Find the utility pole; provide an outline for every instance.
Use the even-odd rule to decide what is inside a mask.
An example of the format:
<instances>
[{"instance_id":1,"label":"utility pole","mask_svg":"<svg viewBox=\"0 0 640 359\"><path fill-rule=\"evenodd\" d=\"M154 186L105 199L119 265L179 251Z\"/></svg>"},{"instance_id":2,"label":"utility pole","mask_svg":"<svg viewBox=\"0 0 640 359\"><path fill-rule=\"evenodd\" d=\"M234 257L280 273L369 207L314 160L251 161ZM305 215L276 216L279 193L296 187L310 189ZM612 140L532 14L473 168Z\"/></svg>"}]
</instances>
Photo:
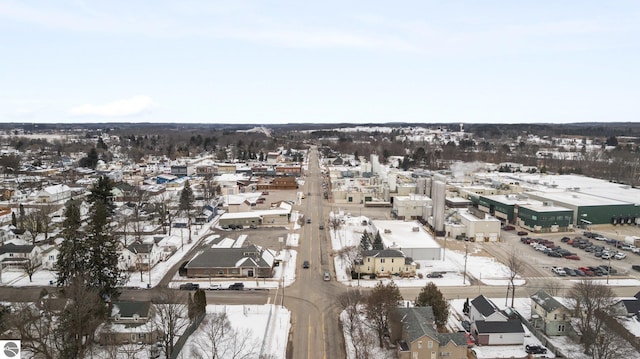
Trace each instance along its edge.
<instances>
[{"instance_id":1,"label":"utility pole","mask_svg":"<svg viewBox=\"0 0 640 359\"><path fill-rule=\"evenodd\" d=\"M468 247L468 246L469 245L465 244L465 251L464 260L465 258L464 267L463 284L463 285L466 284L467 266Z\"/></svg>"}]
</instances>

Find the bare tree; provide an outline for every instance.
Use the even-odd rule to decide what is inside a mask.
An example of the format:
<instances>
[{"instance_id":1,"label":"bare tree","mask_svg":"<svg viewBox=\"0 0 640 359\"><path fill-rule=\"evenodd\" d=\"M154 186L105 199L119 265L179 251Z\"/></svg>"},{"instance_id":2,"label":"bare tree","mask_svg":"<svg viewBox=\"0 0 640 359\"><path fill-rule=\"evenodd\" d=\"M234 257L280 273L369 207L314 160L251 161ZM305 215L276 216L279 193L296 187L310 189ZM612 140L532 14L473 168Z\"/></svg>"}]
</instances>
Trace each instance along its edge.
<instances>
[{"instance_id":1,"label":"bare tree","mask_svg":"<svg viewBox=\"0 0 640 359\"><path fill-rule=\"evenodd\" d=\"M251 332L247 331L236 331L231 325L226 313L216 313L207 315L201 324L201 327L204 332L204 336L200 337L191 353L193 357L214 359L237 358L235 359L255 358L258 354L255 350L258 346L256 342L251 340Z\"/></svg>"},{"instance_id":2,"label":"bare tree","mask_svg":"<svg viewBox=\"0 0 640 359\"><path fill-rule=\"evenodd\" d=\"M334 252L339 258L341 258L346 265L346 269L349 273L353 269L356 261L360 256L360 246L350 246L348 247L344 247Z\"/></svg>"},{"instance_id":3,"label":"bare tree","mask_svg":"<svg viewBox=\"0 0 640 359\"><path fill-rule=\"evenodd\" d=\"M169 358L173 352L176 339L188 324L187 309L185 305L186 301L183 295L179 295L175 291L167 290L162 290L158 296L152 299L155 308L156 314L153 321L156 326L163 334L163 347L166 357Z\"/></svg>"},{"instance_id":4,"label":"bare tree","mask_svg":"<svg viewBox=\"0 0 640 359\"><path fill-rule=\"evenodd\" d=\"M506 264L508 272L507 273L509 281L509 286L508 284L506 299L508 299L509 295L509 291L510 289L512 294L511 301L511 307L515 306L514 305L515 289L516 289L515 282L515 278L520 275L524 273L524 263L521 259L517 254L515 250L512 250L508 256Z\"/></svg>"},{"instance_id":5,"label":"bare tree","mask_svg":"<svg viewBox=\"0 0 640 359\"><path fill-rule=\"evenodd\" d=\"M341 316L342 324L351 339L347 342L351 344L356 358L368 359L371 357L370 348L376 344L371 342L373 338L365 332L365 324L362 319L360 308L363 298L360 290L350 290L338 296L338 304L343 310Z\"/></svg>"},{"instance_id":6,"label":"bare tree","mask_svg":"<svg viewBox=\"0 0 640 359\"><path fill-rule=\"evenodd\" d=\"M37 266L32 259L28 258L26 262L24 264L24 270L27 275L28 275L30 282L32 282L32 277L35 272L36 272Z\"/></svg>"},{"instance_id":7,"label":"bare tree","mask_svg":"<svg viewBox=\"0 0 640 359\"><path fill-rule=\"evenodd\" d=\"M141 214L144 204L148 201L149 197L149 192L140 187L135 187L131 192L131 199L134 205L133 212L134 232L136 236L136 240L140 241L144 230L144 221L141 221Z\"/></svg>"},{"instance_id":8,"label":"bare tree","mask_svg":"<svg viewBox=\"0 0 640 359\"><path fill-rule=\"evenodd\" d=\"M569 301L573 304L574 314L578 319L577 328L581 336L580 341L584 348L586 353L592 353L592 348L601 334L605 331L603 318L597 313L606 313L613 303L613 292L610 287L595 283L590 280L583 280L573 285L568 294Z\"/></svg>"},{"instance_id":9,"label":"bare tree","mask_svg":"<svg viewBox=\"0 0 640 359\"><path fill-rule=\"evenodd\" d=\"M544 281L542 285L542 289L550 295L553 296L557 296L559 295L561 290L565 288L562 285L559 280L553 279L548 279Z\"/></svg>"},{"instance_id":10,"label":"bare tree","mask_svg":"<svg viewBox=\"0 0 640 359\"><path fill-rule=\"evenodd\" d=\"M23 220L23 225L25 230L29 231L32 236L32 244L35 245L37 238L42 231L42 219L40 214L36 209L31 209L28 213L24 215Z\"/></svg>"},{"instance_id":11,"label":"bare tree","mask_svg":"<svg viewBox=\"0 0 640 359\"><path fill-rule=\"evenodd\" d=\"M8 317L8 327L13 330L20 336L22 349L31 353L36 357L48 359L54 359L60 357L61 338L58 336L57 323L50 299L46 297L40 298L40 305L37 307L30 303L20 303L15 306L15 311Z\"/></svg>"},{"instance_id":12,"label":"bare tree","mask_svg":"<svg viewBox=\"0 0 640 359\"><path fill-rule=\"evenodd\" d=\"M154 197L154 210L157 215L164 234L168 233L167 232L167 226L169 227L168 234L171 235L171 231L172 223L175 213L171 206L171 197L168 192L163 192L163 193Z\"/></svg>"},{"instance_id":13,"label":"bare tree","mask_svg":"<svg viewBox=\"0 0 640 359\"><path fill-rule=\"evenodd\" d=\"M629 358L635 350L631 345L616 332L607 328L606 328L598 334L596 339L591 346L591 353L590 357L593 359L606 359L625 358ZM608 314L602 313L603 316Z\"/></svg>"}]
</instances>

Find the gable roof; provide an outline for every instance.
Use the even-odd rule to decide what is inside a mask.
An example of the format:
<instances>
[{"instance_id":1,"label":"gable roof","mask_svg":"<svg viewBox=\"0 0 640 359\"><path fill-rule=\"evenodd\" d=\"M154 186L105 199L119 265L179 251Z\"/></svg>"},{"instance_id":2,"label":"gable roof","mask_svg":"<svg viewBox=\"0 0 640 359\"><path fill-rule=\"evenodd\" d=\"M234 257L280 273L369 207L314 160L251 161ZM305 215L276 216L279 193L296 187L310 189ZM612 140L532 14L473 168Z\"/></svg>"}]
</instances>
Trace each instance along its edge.
<instances>
[{"instance_id":1,"label":"gable roof","mask_svg":"<svg viewBox=\"0 0 640 359\"><path fill-rule=\"evenodd\" d=\"M142 253L147 253L147 254L152 252L154 245L154 243L150 243L134 242L127 247L128 250L135 254Z\"/></svg>"},{"instance_id":2,"label":"gable roof","mask_svg":"<svg viewBox=\"0 0 640 359\"><path fill-rule=\"evenodd\" d=\"M249 246L237 248L210 248L203 251L196 255L186 266L186 268L210 268L215 267L219 268L244 267L255 267L268 268L273 266L275 255L268 249L263 249L255 245L249 245Z\"/></svg>"},{"instance_id":3,"label":"gable roof","mask_svg":"<svg viewBox=\"0 0 640 359\"><path fill-rule=\"evenodd\" d=\"M8 243L0 247L0 254L11 253L31 253L35 247L34 245L16 245L12 243Z\"/></svg>"},{"instance_id":4,"label":"gable roof","mask_svg":"<svg viewBox=\"0 0 640 359\"><path fill-rule=\"evenodd\" d=\"M478 320L474 323L479 334L494 333L524 333L523 326L519 320L495 321L490 321Z\"/></svg>"},{"instance_id":5,"label":"gable roof","mask_svg":"<svg viewBox=\"0 0 640 359\"><path fill-rule=\"evenodd\" d=\"M460 332L454 333L437 333L438 341L440 346L444 346L451 342L452 342L456 345L465 346L467 345L468 341L466 333Z\"/></svg>"},{"instance_id":6,"label":"gable roof","mask_svg":"<svg viewBox=\"0 0 640 359\"><path fill-rule=\"evenodd\" d=\"M136 313L140 318L144 318L148 317L151 303L148 301L139 302L137 301L120 301L118 302L114 302L112 306L111 315L112 317L119 314L121 319L126 318L132 318Z\"/></svg>"},{"instance_id":7,"label":"gable roof","mask_svg":"<svg viewBox=\"0 0 640 359\"><path fill-rule=\"evenodd\" d=\"M553 311L559 308L563 308L567 309L566 307L554 298L549 295L548 293L543 290L538 290L535 294L531 296L531 300L532 300L540 306L548 313Z\"/></svg>"},{"instance_id":8,"label":"gable roof","mask_svg":"<svg viewBox=\"0 0 640 359\"><path fill-rule=\"evenodd\" d=\"M497 308L492 302L483 295L480 295L472 300L472 301L469 303L485 317L487 317L499 310Z\"/></svg>"},{"instance_id":9,"label":"gable roof","mask_svg":"<svg viewBox=\"0 0 640 359\"><path fill-rule=\"evenodd\" d=\"M412 342L426 335L437 340L437 333L434 327L435 325L435 321L432 307L428 306L426 307L398 308L400 314L402 319L403 328L407 335L407 341Z\"/></svg>"},{"instance_id":10,"label":"gable roof","mask_svg":"<svg viewBox=\"0 0 640 359\"><path fill-rule=\"evenodd\" d=\"M402 258L405 257L403 252L399 250L393 249L384 249L382 250L368 250L362 251L362 256L365 257L372 257L383 258L398 257Z\"/></svg>"},{"instance_id":11,"label":"gable roof","mask_svg":"<svg viewBox=\"0 0 640 359\"><path fill-rule=\"evenodd\" d=\"M639 312L640 312L640 302L639 300L634 298L635 299L621 299L618 303L622 303L626 310L628 314L635 314Z\"/></svg>"}]
</instances>

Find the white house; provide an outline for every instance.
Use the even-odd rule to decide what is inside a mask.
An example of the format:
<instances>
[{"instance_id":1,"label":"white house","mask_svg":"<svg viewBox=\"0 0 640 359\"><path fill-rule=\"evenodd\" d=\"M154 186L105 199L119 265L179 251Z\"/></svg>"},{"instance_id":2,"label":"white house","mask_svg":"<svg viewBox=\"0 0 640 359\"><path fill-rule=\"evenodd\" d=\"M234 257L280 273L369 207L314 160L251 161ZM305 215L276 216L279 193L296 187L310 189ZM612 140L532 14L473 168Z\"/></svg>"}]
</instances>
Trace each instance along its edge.
<instances>
[{"instance_id":1,"label":"white house","mask_svg":"<svg viewBox=\"0 0 640 359\"><path fill-rule=\"evenodd\" d=\"M38 192L36 201L39 203L53 203L57 202L64 201L71 198L72 194L71 188L66 185L61 184L47 187Z\"/></svg>"},{"instance_id":2,"label":"white house","mask_svg":"<svg viewBox=\"0 0 640 359\"><path fill-rule=\"evenodd\" d=\"M42 268L49 270L54 270L60 253L57 246L51 246L43 251L41 255L42 259Z\"/></svg>"},{"instance_id":3,"label":"white house","mask_svg":"<svg viewBox=\"0 0 640 359\"><path fill-rule=\"evenodd\" d=\"M128 246L127 248L131 253L135 255L134 265L135 269L141 270L147 270L151 268L161 260L161 250L153 240L149 242L135 242Z\"/></svg>"}]
</instances>

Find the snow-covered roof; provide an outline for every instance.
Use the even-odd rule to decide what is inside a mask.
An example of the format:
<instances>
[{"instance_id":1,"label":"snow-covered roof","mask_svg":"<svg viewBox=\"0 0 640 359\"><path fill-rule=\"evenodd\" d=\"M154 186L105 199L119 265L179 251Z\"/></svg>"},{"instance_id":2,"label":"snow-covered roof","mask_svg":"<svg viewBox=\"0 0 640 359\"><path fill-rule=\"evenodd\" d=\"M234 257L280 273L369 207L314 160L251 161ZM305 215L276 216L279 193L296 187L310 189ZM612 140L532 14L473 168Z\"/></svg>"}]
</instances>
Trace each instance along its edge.
<instances>
[{"instance_id":1,"label":"snow-covered roof","mask_svg":"<svg viewBox=\"0 0 640 359\"><path fill-rule=\"evenodd\" d=\"M415 221L385 220L373 220L372 224L380 234L385 246L389 247L394 245L404 248L441 248L430 234L424 230L419 222ZM417 227L417 231L413 229Z\"/></svg>"}]
</instances>

